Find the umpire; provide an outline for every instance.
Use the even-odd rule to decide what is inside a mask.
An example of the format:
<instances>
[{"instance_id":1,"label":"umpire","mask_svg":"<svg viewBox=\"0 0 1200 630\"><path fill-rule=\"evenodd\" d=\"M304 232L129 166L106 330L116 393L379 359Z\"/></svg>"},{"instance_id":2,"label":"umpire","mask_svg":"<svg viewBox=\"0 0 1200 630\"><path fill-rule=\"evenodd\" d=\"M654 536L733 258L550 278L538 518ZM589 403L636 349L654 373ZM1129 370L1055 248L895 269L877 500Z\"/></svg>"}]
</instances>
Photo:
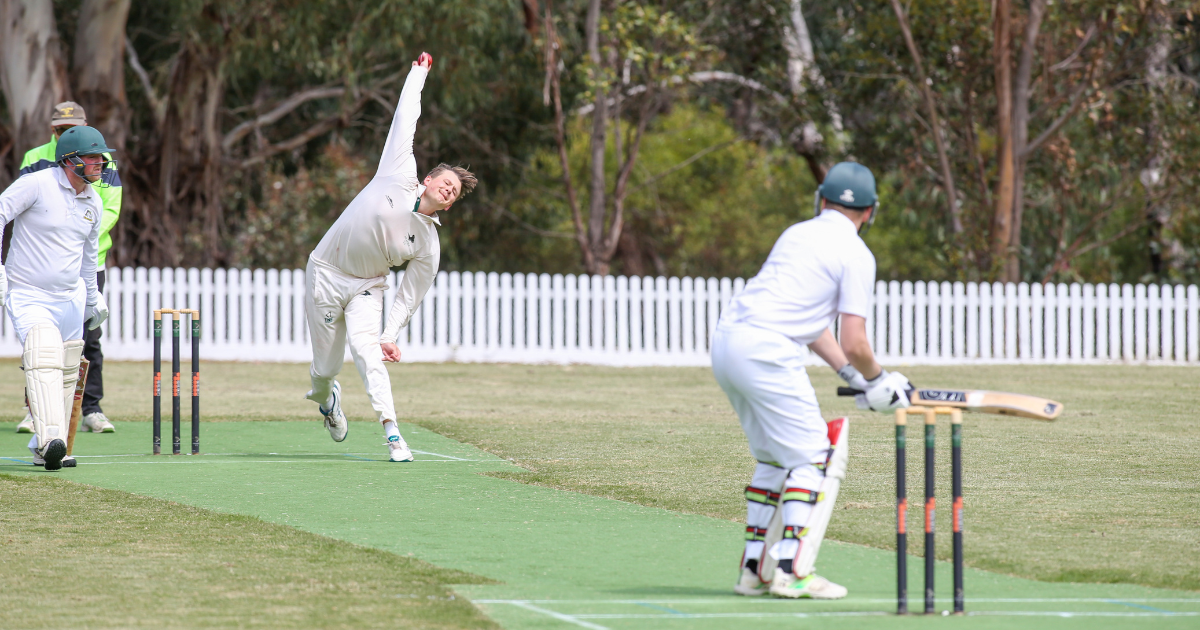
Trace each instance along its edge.
<instances>
[{"instance_id":1,"label":"umpire","mask_svg":"<svg viewBox=\"0 0 1200 630\"><path fill-rule=\"evenodd\" d=\"M83 354L90 363L82 404L82 419L80 429L84 431L111 433L116 429L103 412L99 403L103 397L103 355L100 342L103 327L84 331L85 344ZM28 151L25 155L20 168L20 176L57 166L55 159L58 140L64 132L72 127L87 125L86 116L83 108L75 102L67 101L54 106L51 118L52 137L48 143ZM122 202L122 189L119 175L115 163L104 172L103 179L108 186L94 188L99 195L103 208L101 220L97 261L97 285L100 292L104 290L106 256L112 243L109 232L118 220ZM33 419L27 410L26 418L17 427L17 433L33 433ZM111 155L105 154L105 159L111 159Z\"/></svg>"}]
</instances>

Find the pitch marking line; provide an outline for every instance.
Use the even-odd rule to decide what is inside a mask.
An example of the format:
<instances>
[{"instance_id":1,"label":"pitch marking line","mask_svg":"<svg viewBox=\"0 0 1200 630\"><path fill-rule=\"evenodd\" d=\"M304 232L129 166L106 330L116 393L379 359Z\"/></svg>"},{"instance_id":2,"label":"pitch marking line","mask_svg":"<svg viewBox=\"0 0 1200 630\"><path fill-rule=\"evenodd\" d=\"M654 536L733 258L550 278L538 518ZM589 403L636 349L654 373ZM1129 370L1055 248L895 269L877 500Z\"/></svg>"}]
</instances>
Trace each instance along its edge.
<instances>
[{"instance_id":1,"label":"pitch marking line","mask_svg":"<svg viewBox=\"0 0 1200 630\"><path fill-rule=\"evenodd\" d=\"M687 613L652 603L722 603L733 603L727 600L503 600L482 599L473 601L478 604L506 604L555 618L561 621L595 630L608 630L587 620L716 619L795 618L889 616L891 611L829 611L795 612ZM967 599L968 603L1101 603L1132 606L1147 609L1142 611L967 611L966 616L1002 616L1070 618L1077 617L1139 618L1200 617L1200 611L1171 611L1129 603L1133 601L1161 603L1200 603L1198 599L1149 599L1119 600L1099 598L981 598ZM657 614L641 613L561 613L535 604L566 604L613 604L636 605L663 611ZM894 603L892 599L857 600L862 603ZM776 601L793 604L796 602L781 600L754 601L755 604Z\"/></svg>"},{"instance_id":2,"label":"pitch marking line","mask_svg":"<svg viewBox=\"0 0 1200 630\"><path fill-rule=\"evenodd\" d=\"M634 605L657 604L726 604L735 603L758 604L772 603L783 604L795 604L794 600L774 598L760 598L750 599L730 597L723 599L706 598L686 599L640 599L608 600L586 599L559 599L523 600L488 599L472 600L478 603L511 603L515 601L549 605L554 604L619 604ZM967 597L965 603L1095 603L1124 604L1132 602L1145 603L1169 603L1200 604L1200 598L1125 598L1118 600L1111 598L975 598ZM864 599L848 598L836 601L843 603L886 604L895 603L895 598ZM808 604L820 604L819 600L807 601Z\"/></svg>"},{"instance_id":3,"label":"pitch marking line","mask_svg":"<svg viewBox=\"0 0 1200 630\"><path fill-rule=\"evenodd\" d=\"M502 602L527 610L552 617L561 621L593 630L608 630L607 627L584 621L574 616L556 612L536 606L528 602L516 600Z\"/></svg>"}]
</instances>

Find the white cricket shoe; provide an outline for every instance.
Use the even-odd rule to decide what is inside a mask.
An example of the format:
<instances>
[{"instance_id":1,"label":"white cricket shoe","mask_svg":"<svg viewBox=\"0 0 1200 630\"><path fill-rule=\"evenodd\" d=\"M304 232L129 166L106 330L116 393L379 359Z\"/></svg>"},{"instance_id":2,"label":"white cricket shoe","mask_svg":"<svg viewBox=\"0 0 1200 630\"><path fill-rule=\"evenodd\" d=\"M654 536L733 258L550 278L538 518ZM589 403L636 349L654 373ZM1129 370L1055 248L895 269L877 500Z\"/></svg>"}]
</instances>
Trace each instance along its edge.
<instances>
[{"instance_id":1,"label":"white cricket shoe","mask_svg":"<svg viewBox=\"0 0 1200 630\"><path fill-rule=\"evenodd\" d=\"M27 413L25 417L17 426L16 433L25 433L30 434L34 433L34 421L27 408Z\"/></svg>"},{"instance_id":2,"label":"white cricket shoe","mask_svg":"<svg viewBox=\"0 0 1200 630\"><path fill-rule=\"evenodd\" d=\"M63 467L62 461L66 455L66 445L64 441L60 439L51 439L39 453L43 462L44 468L48 471L56 471Z\"/></svg>"},{"instance_id":3,"label":"white cricket shoe","mask_svg":"<svg viewBox=\"0 0 1200 630\"><path fill-rule=\"evenodd\" d=\"M32 458L34 466L44 466L45 460L41 455L37 448L33 447L27 447L32 454Z\"/></svg>"},{"instance_id":4,"label":"white cricket shoe","mask_svg":"<svg viewBox=\"0 0 1200 630\"><path fill-rule=\"evenodd\" d=\"M784 598L839 599L845 597L848 592L846 588L814 573L804 578L799 578L776 567L774 576L769 591L772 596Z\"/></svg>"},{"instance_id":5,"label":"white cricket shoe","mask_svg":"<svg viewBox=\"0 0 1200 630\"><path fill-rule=\"evenodd\" d=\"M337 381L334 381L331 393L333 401L332 405L330 409L326 409L323 405L319 406L319 410L324 417L324 424L326 428L335 442L341 442L345 440L348 432L348 424L341 407L341 401L340 386Z\"/></svg>"},{"instance_id":6,"label":"white cricket shoe","mask_svg":"<svg viewBox=\"0 0 1200 630\"><path fill-rule=\"evenodd\" d=\"M734 587L734 592L739 595L748 596L760 596L765 594L768 590L769 585L761 580L756 571L750 569L750 568L743 566L741 572L738 582Z\"/></svg>"},{"instance_id":7,"label":"white cricket shoe","mask_svg":"<svg viewBox=\"0 0 1200 630\"><path fill-rule=\"evenodd\" d=\"M103 412L94 412L83 416L80 428L85 432L102 433L111 433L115 432L115 428Z\"/></svg>"},{"instance_id":8,"label":"white cricket shoe","mask_svg":"<svg viewBox=\"0 0 1200 630\"><path fill-rule=\"evenodd\" d=\"M77 463L73 456L68 455L63 458L61 464L63 468L72 468L76 467Z\"/></svg>"},{"instance_id":9,"label":"white cricket shoe","mask_svg":"<svg viewBox=\"0 0 1200 630\"><path fill-rule=\"evenodd\" d=\"M389 460L393 462L410 462L414 461L413 454L403 439L398 436L389 437L388 445L390 453Z\"/></svg>"}]
</instances>

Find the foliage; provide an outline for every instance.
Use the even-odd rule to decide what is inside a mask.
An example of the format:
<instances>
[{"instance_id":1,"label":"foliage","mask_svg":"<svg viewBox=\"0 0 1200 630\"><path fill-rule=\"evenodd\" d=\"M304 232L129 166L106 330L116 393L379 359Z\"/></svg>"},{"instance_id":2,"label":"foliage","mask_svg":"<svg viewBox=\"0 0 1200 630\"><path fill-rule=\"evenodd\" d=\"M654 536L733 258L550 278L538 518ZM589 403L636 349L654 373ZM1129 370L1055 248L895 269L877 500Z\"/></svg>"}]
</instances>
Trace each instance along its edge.
<instances>
[{"instance_id":1,"label":"foliage","mask_svg":"<svg viewBox=\"0 0 1200 630\"><path fill-rule=\"evenodd\" d=\"M780 228L805 216L813 174L841 159L860 161L874 170L883 190L884 210L867 240L877 254L881 278L993 279L1000 269L991 247L999 168L992 3L975 0L913 0L902 3L936 101L964 224L961 235L951 232L937 159L913 64L889 0L801 4L822 81L791 92L784 30L790 23L792 0L603 0L599 64L585 54L585 0L466 0L459 2L372 0L183 0L170 3L133 3L126 30L151 88L128 63L129 149L122 163L129 203L115 235L117 264L294 265L373 171L407 65L423 49L435 56L415 148L422 170L442 161L470 165L482 184L445 217L442 268L558 271L579 270L579 248L557 159L547 77L545 23L526 22L526 9L553 12L572 177L587 183L588 116L579 116L601 90L617 98L605 156L606 205L616 204L617 161L628 157L639 119L649 124L628 183L627 221L614 262L619 272L745 275L756 271ZM1021 271L1026 280L1200 281L1200 219L1192 201L1199 193L1200 0L1050 2L1033 50L1029 141L1064 118L1025 162ZM233 139L229 133L299 94L324 88L338 91L303 103ZM61 41L70 48L81 16L78 2L54 1ZM1031 2L1012 3L1014 65L1019 60ZM792 140L810 126L826 141L815 153L801 153ZM739 81L689 81L697 70L718 71ZM621 158L611 135L622 133Z\"/></svg>"},{"instance_id":2,"label":"foliage","mask_svg":"<svg viewBox=\"0 0 1200 630\"><path fill-rule=\"evenodd\" d=\"M638 237L638 256L623 258L613 272L628 274L749 276L756 273L779 234L792 223L809 217L814 182L798 158L780 149L769 149L738 136L719 107L707 110L683 104L657 120L645 136L638 165L631 179L626 211L627 220ZM571 217L561 197L547 192L562 178L556 151L546 148L531 160L529 192L514 201L512 208L523 217L535 217L541 230L566 234L571 228ZM576 177L584 177L588 167L587 120L577 119L571 127L569 156ZM555 257L567 255L573 245L557 239L556 247L548 247L513 270L536 271L555 265ZM607 160L609 182L616 178L616 160ZM611 140L607 148L610 155L616 150Z\"/></svg>"}]
</instances>

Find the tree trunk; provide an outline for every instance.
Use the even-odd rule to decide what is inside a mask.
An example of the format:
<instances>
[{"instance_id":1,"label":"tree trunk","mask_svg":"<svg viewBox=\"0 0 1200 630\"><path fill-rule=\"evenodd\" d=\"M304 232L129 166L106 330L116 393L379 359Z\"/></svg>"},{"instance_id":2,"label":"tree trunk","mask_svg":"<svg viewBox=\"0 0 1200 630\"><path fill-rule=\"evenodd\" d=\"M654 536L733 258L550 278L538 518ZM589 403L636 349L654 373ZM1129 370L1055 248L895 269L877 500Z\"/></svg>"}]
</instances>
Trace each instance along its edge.
<instances>
[{"instance_id":1,"label":"tree trunk","mask_svg":"<svg viewBox=\"0 0 1200 630\"><path fill-rule=\"evenodd\" d=\"M608 270L608 260L601 260L599 249L605 235L606 202L605 191L606 176L605 169L605 160L608 114L608 93L597 82L591 138L590 155L589 211L587 240L592 253L591 257L585 257L585 266L588 273L606 275ZM599 40L599 25L601 9L601 0L589 0L585 29L589 59L595 71L600 72L603 61L600 53Z\"/></svg>"},{"instance_id":2,"label":"tree trunk","mask_svg":"<svg viewBox=\"0 0 1200 630\"><path fill-rule=\"evenodd\" d=\"M963 233L963 226L957 202L957 192L940 121L934 96L924 71L922 59L911 32L906 15L898 0L891 0L891 5L896 15L916 70L916 78L926 108L937 153L943 182L943 186L947 199L947 215L952 233L957 235Z\"/></svg>"},{"instance_id":3,"label":"tree trunk","mask_svg":"<svg viewBox=\"0 0 1200 630\"><path fill-rule=\"evenodd\" d=\"M783 43L788 55L787 70L789 89L793 97L798 98L807 92L806 82L821 93L822 103L829 115L834 133L839 136L843 133L843 121L836 103L824 88L825 81L820 69L816 64L813 43L803 14L801 0L791 0L789 18L784 24ZM805 160L817 183L821 184L827 170L821 160L822 154L828 149L826 141L814 122L809 119L789 137L793 148ZM842 138L835 138L835 149L842 144Z\"/></svg>"},{"instance_id":4,"label":"tree trunk","mask_svg":"<svg viewBox=\"0 0 1200 630\"><path fill-rule=\"evenodd\" d=\"M118 151L117 160L123 159L130 114L125 87L125 29L131 0L83 0L74 46L73 77L77 99L87 112L89 124L103 132L107 144Z\"/></svg>"},{"instance_id":5,"label":"tree trunk","mask_svg":"<svg viewBox=\"0 0 1200 630\"><path fill-rule=\"evenodd\" d=\"M1046 0L1031 0L1027 19L1024 39L1013 92L1012 131L1012 151L1014 158L1013 193L1013 206L1011 215L1010 244L1004 263L1003 280L1010 282L1020 282L1020 254L1021 240L1024 198L1024 176L1027 157L1024 153L1028 140L1028 133L1033 62L1037 48L1037 41L1046 6Z\"/></svg>"},{"instance_id":6,"label":"tree trunk","mask_svg":"<svg viewBox=\"0 0 1200 630\"><path fill-rule=\"evenodd\" d=\"M222 185L222 137L217 116L224 90L224 57L220 45L188 39L171 62L164 102L165 113L153 139L143 140L130 157L135 166L126 185L125 210L117 228L121 231L120 246L128 251L123 259L149 265L174 266L186 263L207 266L219 266L227 262L223 242L225 236L220 194Z\"/></svg>"},{"instance_id":7,"label":"tree trunk","mask_svg":"<svg viewBox=\"0 0 1200 630\"><path fill-rule=\"evenodd\" d=\"M1162 105L1169 99L1168 74L1173 32L1170 15L1165 7L1157 6L1152 16L1151 24L1158 38L1149 49L1146 62L1147 87L1155 97L1152 102L1146 133L1147 144L1150 150L1150 155L1138 178L1146 192L1147 200L1145 210L1148 228L1147 246L1151 272L1161 281L1167 280L1176 258L1176 250L1182 249L1178 241L1164 237L1164 229L1171 217L1169 207L1157 199L1157 194L1166 182L1166 158L1170 151L1166 133L1162 129Z\"/></svg>"},{"instance_id":8,"label":"tree trunk","mask_svg":"<svg viewBox=\"0 0 1200 630\"><path fill-rule=\"evenodd\" d=\"M994 219L992 229L992 267L1001 271L1009 253L1011 242L1013 200L1014 192L1014 161L1012 137L1012 105L1011 30L1011 0L994 0L993 55L997 105L998 179L996 186Z\"/></svg>"},{"instance_id":9,"label":"tree trunk","mask_svg":"<svg viewBox=\"0 0 1200 630\"><path fill-rule=\"evenodd\" d=\"M70 97L65 59L54 16L52 3L45 0L0 0L0 80L11 120L12 152L18 163L25 152L46 142L50 135L50 119L54 105Z\"/></svg>"}]
</instances>

